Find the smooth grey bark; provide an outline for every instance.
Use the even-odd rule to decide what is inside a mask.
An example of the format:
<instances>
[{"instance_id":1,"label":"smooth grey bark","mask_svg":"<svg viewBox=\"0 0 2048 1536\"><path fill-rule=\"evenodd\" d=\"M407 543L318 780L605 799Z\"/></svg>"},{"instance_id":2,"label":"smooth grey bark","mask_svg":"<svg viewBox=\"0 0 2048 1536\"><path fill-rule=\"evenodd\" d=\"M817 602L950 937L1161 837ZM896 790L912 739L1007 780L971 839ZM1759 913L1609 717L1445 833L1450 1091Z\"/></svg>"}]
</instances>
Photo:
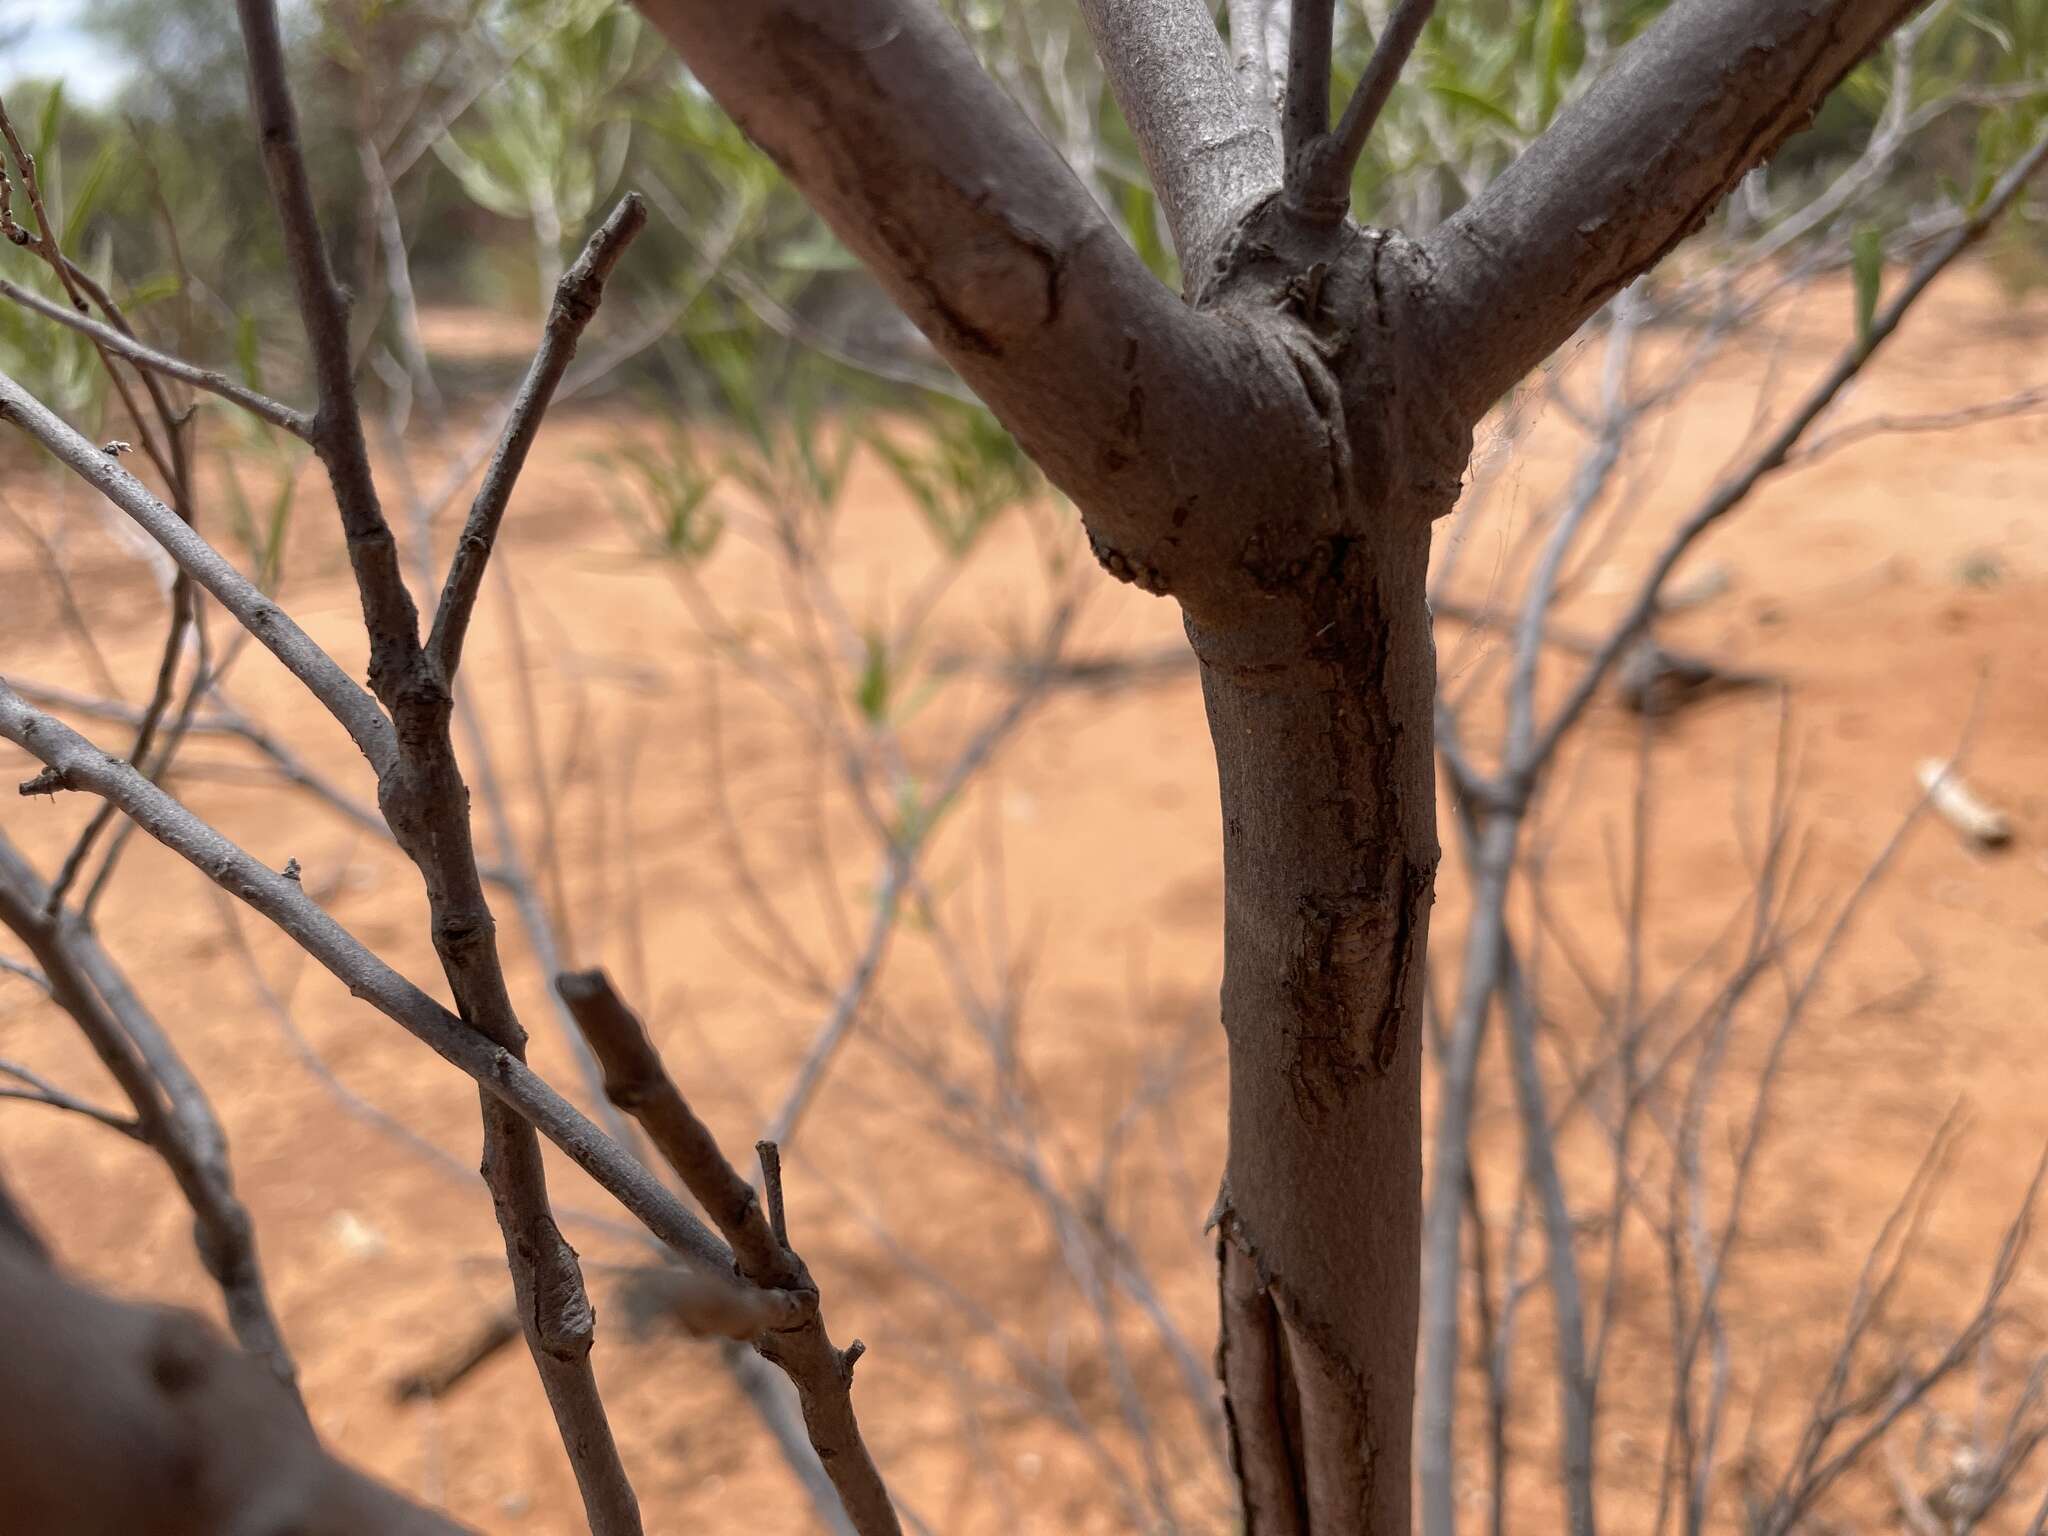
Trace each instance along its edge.
<instances>
[{"instance_id":1,"label":"smooth grey bark","mask_svg":"<svg viewBox=\"0 0 2048 1536\"><path fill-rule=\"evenodd\" d=\"M1350 139L1329 131L1327 0L1273 0L1261 48L1240 45L1234 70L1182 0L1089 0L1087 10L1121 107L1140 139L1180 245L1185 294L1177 301L1116 238L1083 186L981 70L936 6L915 0L759 0L738 14L713 0L635 0L1080 511L1097 557L1114 576L1180 600L1198 657L1219 769L1225 852L1225 1026L1231 1061L1230 1148L1218 1213L1225 1406L1249 1533L1408 1533L1421 1180L1420 990L1437 853L1431 755L1434 661L1423 578L1431 522L1454 505L1476 421L1615 291L1671 248L1906 14L1912 0L1679 0L1492 188L1421 246L1282 195L1258 78L1287 66L1295 97L1277 103L1295 193ZM1204 162L1232 123L1249 124L1230 175Z\"/></svg>"},{"instance_id":2,"label":"smooth grey bark","mask_svg":"<svg viewBox=\"0 0 2048 1536\"><path fill-rule=\"evenodd\" d=\"M1230 1058L1230 1153L1216 1213L1225 1284L1219 1357L1231 1443L1251 1531L1393 1532L1407 1530L1421 1192L1419 1097L1424 966L1437 851L1429 732L1387 728L1390 717L1427 719L1435 681L1433 642L1423 591L1428 546L1426 513L1409 507L1373 537L1339 544L1322 568L1301 578L1310 599L1281 603L1269 629L1213 632L1192 624L1224 803L1225 963L1222 1009Z\"/></svg>"},{"instance_id":3,"label":"smooth grey bark","mask_svg":"<svg viewBox=\"0 0 2048 1536\"><path fill-rule=\"evenodd\" d=\"M1325 434L1285 347L1272 332L1189 310L1123 242L1087 190L979 64L935 6L910 0L781 0L737 9L705 0L644 0L639 4L748 135L765 149L1058 486L1089 512L1089 535L1106 567L1147 590L1173 593L1192 609L1220 611L1255 594L1235 571L1245 507L1312 495ZM1244 451L1252 427L1280 434L1255 454Z\"/></svg>"},{"instance_id":4,"label":"smooth grey bark","mask_svg":"<svg viewBox=\"0 0 2048 1536\"><path fill-rule=\"evenodd\" d=\"M48 449L159 544L182 571L210 593L336 717L372 766L382 773L395 758L396 747L390 725L372 697L288 616L183 520L110 456L51 412L10 377L0 373L0 420L11 420Z\"/></svg>"},{"instance_id":5,"label":"smooth grey bark","mask_svg":"<svg viewBox=\"0 0 2048 1536\"><path fill-rule=\"evenodd\" d=\"M1132 127L1184 268L1192 268L1221 236L1231 215L1278 181L1281 161L1271 113L1234 83L1233 66L1206 6L1199 0L1078 0L1119 105Z\"/></svg>"}]
</instances>

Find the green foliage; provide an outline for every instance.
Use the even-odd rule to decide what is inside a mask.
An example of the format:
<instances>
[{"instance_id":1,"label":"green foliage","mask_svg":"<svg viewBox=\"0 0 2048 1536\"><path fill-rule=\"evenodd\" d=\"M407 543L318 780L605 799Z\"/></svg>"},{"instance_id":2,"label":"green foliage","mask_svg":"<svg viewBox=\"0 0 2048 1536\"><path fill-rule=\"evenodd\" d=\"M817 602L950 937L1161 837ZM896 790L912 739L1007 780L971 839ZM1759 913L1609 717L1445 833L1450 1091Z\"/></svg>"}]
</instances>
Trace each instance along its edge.
<instances>
[{"instance_id":1,"label":"green foliage","mask_svg":"<svg viewBox=\"0 0 2048 1536\"><path fill-rule=\"evenodd\" d=\"M294 448L285 447L242 417L229 415L230 426L215 456L220 470L229 532L243 559L244 568L262 591L275 591L280 582L297 487L306 456ZM259 503L247 490L244 479L252 469L272 481L266 498Z\"/></svg>"},{"instance_id":2,"label":"green foliage","mask_svg":"<svg viewBox=\"0 0 2048 1536\"><path fill-rule=\"evenodd\" d=\"M1867 225L1855 231L1851 244L1855 307L1856 333L1860 344L1867 348L1872 340L1872 328L1881 285L1884 260L1882 234L1876 227Z\"/></svg>"},{"instance_id":3,"label":"green foliage","mask_svg":"<svg viewBox=\"0 0 2048 1536\"><path fill-rule=\"evenodd\" d=\"M672 429L654 446L632 443L590 459L592 465L625 482L623 510L644 549L666 560L692 565L711 555L725 527L723 516L710 501L720 477L703 466L690 433Z\"/></svg>"},{"instance_id":4,"label":"green foliage","mask_svg":"<svg viewBox=\"0 0 2048 1536\"><path fill-rule=\"evenodd\" d=\"M902 443L879 431L867 440L910 494L932 536L949 558L964 558L1004 510L1035 493L1039 485L1037 470L1015 441L983 407L952 401L933 401L912 440Z\"/></svg>"},{"instance_id":5,"label":"green foliage","mask_svg":"<svg viewBox=\"0 0 2048 1536\"><path fill-rule=\"evenodd\" d=\"M872 725L881 725L887 721L892 695L892 679L889 648L886 636L871 628L863 634L864 659L856 689L855 702L861 716Z\"/></svg>"},{"instance_id":6,"label":"green foliage","mask_svg":"<svg viewBox=\"0 0 2048 1536\"><path fill-rule=\"evenodd\" d=\"M641 32L636 14L607 0L579 0L566 6L517 5L508 43L516 59L502 79L432 147L470 199L494 214L530 225L539 246L544 284L550 286L563 261L563 245L576 241L618 185L631 141L632 123L617 94L633 72Z\"/></svg>"}]
</instances>

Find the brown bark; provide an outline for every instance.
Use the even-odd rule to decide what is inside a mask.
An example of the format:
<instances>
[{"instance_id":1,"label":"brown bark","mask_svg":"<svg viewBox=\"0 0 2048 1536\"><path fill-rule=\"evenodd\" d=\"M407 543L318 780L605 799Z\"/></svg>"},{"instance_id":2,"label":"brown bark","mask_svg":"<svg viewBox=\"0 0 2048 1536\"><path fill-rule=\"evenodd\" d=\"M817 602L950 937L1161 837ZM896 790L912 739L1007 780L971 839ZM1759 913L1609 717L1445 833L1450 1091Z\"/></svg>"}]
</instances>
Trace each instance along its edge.
<instances>
[{"instance_id":1,"label":"brown bark","mask_svg":"<svg viewBox=\"0 0 2048 1536\"><path fill-rule=\"evenodd\" d=\"M1419 1087L1423 962L1438 850L1431 788L1434 655L1423 590L1428 518L1408 506L1334 542L1325 566L1304 578L1308 600L1287 599L1272 622L1224 634L1191 626L1217 756L1224 821L1226 931L1223 1015L1230 1056L1230 1157L1216 1215L1225 1259L1221 1367L1250 1533L1408 1530L1411 1474L1407 1419L1413 1392L1421 1203Z\"/></svg>"},{"instance_id":2,"label":"brown bark","mask_svg":"<svg viewBox=\"0 0 2048 1536\"><path fill-rule=\"evenodd\" d=\"M212 1536L225 1532L289 1531L301 1536L455 1536L463 1527L392 1494L325 1454L290 1391L259 1362L232 1349L192 1313L120 1303L67 1281L23 1243L0 1236L0 1358L6 1362L0 1400L0 1528L43 1536Z\"/></svg>"}]
</instances>

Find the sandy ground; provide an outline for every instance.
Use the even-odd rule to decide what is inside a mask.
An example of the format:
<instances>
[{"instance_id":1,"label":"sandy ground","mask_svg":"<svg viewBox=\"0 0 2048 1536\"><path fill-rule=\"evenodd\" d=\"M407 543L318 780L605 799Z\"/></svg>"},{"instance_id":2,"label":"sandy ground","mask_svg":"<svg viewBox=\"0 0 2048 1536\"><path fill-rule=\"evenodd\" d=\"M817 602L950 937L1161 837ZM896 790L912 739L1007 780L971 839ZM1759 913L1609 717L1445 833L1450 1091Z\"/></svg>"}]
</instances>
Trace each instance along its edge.
<instances>
[{"instance_id":1,"label":"sandy ground","mask_svg":"<svg viewBox=\"0 0 2048 1536\"><path fill-rule=\"evenodd\" d=\"M1735 1437L1751 1422L1767 1465L1829 1356L1863 1253L1943 1116L1960 1103L1967 1133L1883 1349L1920 1350L1968 1313L2048 1131L2048 787L2048 419L1868 441L1770 482L1694 562L1726 569L1728 591L1669 624L1665 640L1785 679L1796 755L1802 914L1853 886L1912 801L1915 764L1952 749L1974 713L1969 776L2014 819L2014 845L1993 856L1923 825L1869 901L1785 1061L1760 1184L1728 1300ZM691 1096L733 1149L748 1146L826 1012L821 998L765 961L844 973L847 928L864 929L877 866L860 821L773 700L710 653L672 575L638 552L591 457L631 424L588 410L562 418L527 477L509 527L523 651L501 588L487 600L469 665L521 839L561 849L559 886L542 882L575 961L610 965L644 1007ZM394 1403L393 1380L460 1343L505 1296L490 1207L475 1177L475 1094L447 1068L245 919L254 965L334 1077L439 1150L441 1163L352 1112L306 1067L197 874L138 838L102 916L109 944L215 1097L313 1415L340 1452L492 1532L576 1531L574 1490L527 1360L506 1350L439 1402ZM1115 1144L1106 1215L1127 1231L1175 1325L1205 1358L1215 1305L1202 1219L1221 1158L1221 1079L1214 1014L1221 912L1214 779L1193 671L1182 666L1122 688L1060 690L1000 755L934 851L928 873L984 993L1016 972L1014 1031L1047 1166L1083 1181ZM891 946L877 996L792 1150L792 1220L840 1336L867 1340L858 1402L883 1467L935 1531L1133 1530L1126 1493L1147 1479L1118 1407L1126 1386L1041 1206L910 1065L927 1054L982 1096L993 1078L930 934L910 924ZM605 1225L570 1222L600 1287L599 1368L652 1531L806 1530L804 1502L709 1346L622 1327L610 1269L642 1251ZM1679 972L1738 907L1781 727L1775 698L1739 693L1683 713L1654 732L1644 981L1652 991ZM125 1292L183 1300L217 1315L173 1188L146 1151L62 1115L0 1104L0 1160L69 1265ZM438 990L413 875L391 851L306 798L261 779L228 743L196 741L174 787L196 809L274 865L294 857L337 916L421 983ZM1832 315L1773 355L1719 359L1633 481L1642 510L1562 618L1590 630L1622 601L1646 554L1749 431L1760 378L1783 400L1819 362ZM2045 304L2019 310L1968 272L1933 297L1839 416L1948 410L2038 382ZM1622 952L1612 870L1627 844L1638 725L1606 703L1587 722L1549 860L1549 897L1609 982ZM62 528L77 594L130 698L144 692L156 642L160 588L132 547L13 454L0 495L40 527ZM1645 1528L1663 1420L1662 1283L1650 1252L1624 1272L1601 1444L1614 1529ZM1159 1332L1126 1297L1112 1304L1133 1391L1150 1406L1185 1529L1229 1530L1224 1490ZM992 655L1046 609L1042 548L1016 520L978 553L934 618L934 646ZM835 534L832 573L860 614L888 612L932 549L899 492L861 466ZM1500 464L1486 512L1452 519L1465 598L1487 600L1513 533L1548 507L1575 440L1548 416ZM0 555L0 669L87 689L94 676L17 538ZM302 623L359 670L352 595L311 474L303 478L286 597ZM113 1092L64 1020L22 983L0 975L0 1052L102 1101ZM259 653L239 662L232 694L350 791L369 793L346 742ZM1524 1529L1556 1528L1541 1305L1531 1302L1527 1407L1514 1426L1514 1507ZM1171 607L1097 580L1074 646L1089 655L1153 655L1179 633ZM796 633L767 560L730 539L703 574L727 610L771 637ZM2048 1251L2029 1259L1977 1378L1998 1391L2043 1347ZM987 679L952 682L904 728L916 768L938 765L1001 694ZM1489 1056L1481 1093L1484 1201L1502 1219L1513 1201L1516 1129L1501 1061ZM503 923L539 1066L585 1103L530 952L508 911ZM83 814L79 805L9 799L4 829L48 867ZM1555 954L1539 980L1561 1053L1597 1031L1596 1009ZM1492 641L1440 624L1444 674L1497 694ZM1849 1529L1893 1529L1881 1468L1851 1481L1838 1513ZM1462 928L1463 874L1448 856L1436 930L1447 962ZM789 928L764 931L734 860L722 797L744 834L749 875ZM1604 1200L1605 1162L1583 1129L1565 1143L1594 1208ZM1767 1011L1730 1051L1734 1102L1760 1061ZM558 1202L603 1217L604 1197L556 1161ZM1168 1104L1125 1113L1167 1060L1179 1064ZM1072 1404L1068 1424L1019 1384L1036 1371Z\"/></svg>"}]
</instances>

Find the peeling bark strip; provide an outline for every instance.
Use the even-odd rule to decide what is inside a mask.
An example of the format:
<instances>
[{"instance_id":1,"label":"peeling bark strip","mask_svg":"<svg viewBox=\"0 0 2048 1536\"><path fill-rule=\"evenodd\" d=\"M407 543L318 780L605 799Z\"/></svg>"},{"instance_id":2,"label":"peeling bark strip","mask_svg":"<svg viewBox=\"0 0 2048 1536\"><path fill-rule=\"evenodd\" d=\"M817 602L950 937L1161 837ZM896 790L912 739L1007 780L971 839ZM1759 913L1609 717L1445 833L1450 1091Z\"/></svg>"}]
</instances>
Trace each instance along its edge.
<instances>
[{"instance_id":1,"label":"peeling bark strip","mask_svg":"<svg viewBox=\"0 0 2048 1536\"><path fill-rule=\"evenodd\" d=\"M1151 278L1056 153L982 71L936 5L911 0L636 0L746 131L762 145L1081 511L1092 549L1110 574L1181 602L1201 668L1222 798L1226 894L1223 1020L1231 1054L1230 1143L1219 1247L1227 1415L1249 1533L1407 1534L1420 1223L1419 1012L1436 847L1431 735L1434 661L1423 579L1431 522L1454 505L1476 420L1615 291L1669 250L1904 16L1915 0L1676 0L1485 194L1422 243L1347 222L1342 195L1360 147L1431 7L1403 0L1343 121L1330 125L1330 0L1232 0L1233 63L1202 0L1081 0L1110 81L1159 192L1186 278L1185 304Z\"/></svg>"}]
</instances>

